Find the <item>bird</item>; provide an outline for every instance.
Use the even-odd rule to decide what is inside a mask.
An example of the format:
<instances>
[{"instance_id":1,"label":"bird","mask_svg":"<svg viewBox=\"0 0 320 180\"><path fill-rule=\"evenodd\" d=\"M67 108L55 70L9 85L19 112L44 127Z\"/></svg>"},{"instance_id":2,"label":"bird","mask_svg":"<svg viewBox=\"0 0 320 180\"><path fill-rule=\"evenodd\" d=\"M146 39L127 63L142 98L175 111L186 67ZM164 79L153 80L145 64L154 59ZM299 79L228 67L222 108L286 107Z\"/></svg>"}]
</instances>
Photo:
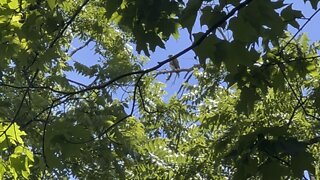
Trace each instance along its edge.
<instances>
[{"instance_id":1,"label":"bird","mask_svg":"<svg viewBox=\"0 0 320 180\"><path fill-rule=\"evenodd\" d=\"M170 67L172 71L176 71L176 72L177 74L176 78L177 77L179 77L179 72L177 72L177 70L181 69L180 68L179 61L178 62L177 58L173 59L173 60L169 62ZM170 72L168 77L165 79L168 80L171 78L172 74L172 72ZM174 55L169 55L168 58L172 58L173 56Z\"/></svg>"},{"instance_id":2,"label":"bird","mask_svg":"<svg viewBox=\"0 0 320 180\"><path fill-rule=\"evenodd\" d=\"M171 60L169 64L172 70L179 70L180 68L179 62L177 58L173 59L172 62ZM168 58L172 58L174 56L170 55L169 54Z\"/></svg>"}]
</instances>

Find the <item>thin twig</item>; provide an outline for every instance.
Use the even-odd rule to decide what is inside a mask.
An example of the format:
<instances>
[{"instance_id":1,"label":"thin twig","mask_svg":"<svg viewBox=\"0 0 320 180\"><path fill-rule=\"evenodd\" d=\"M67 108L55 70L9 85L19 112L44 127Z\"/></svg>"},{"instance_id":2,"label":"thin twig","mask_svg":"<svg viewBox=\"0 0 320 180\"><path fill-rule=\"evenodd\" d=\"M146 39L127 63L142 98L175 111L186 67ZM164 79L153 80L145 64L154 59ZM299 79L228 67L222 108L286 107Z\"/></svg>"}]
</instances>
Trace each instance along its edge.
<instances>
[{"instance_id":1,"label":"thin twig","mask_svg":"<svg viewBox=\"0 0 320 180\"><path fill-rule=\"evenodd\" d=\"M141 98L141 103L144 110L146 112L149 114L153 114L159 112L157 109L153 111L151 111L147 110L144 97L143 96L142 90L140 86L140 85L138 85L138 89L140 100Z\"/></svg>"},{"instance_id":2,"label":"thin twig","mask_svg":"<svg viewBox=\"0 0 320 180\"><path fill-rule=\"evenodd\" d=\"M52 109L54 104L52 101L51 106L51 107L47 115L46 119L44 123L43 131L42 140L42 154L43 158L46 168L50 168L49 167L46 156L45 151L45 140L47 125L48 125L50 116L52 112Z\"/></svg>"},{"instance_id":3,"label":"thin twig","mask_svg":"<svg viewBox=\"0 0 320 180\"><path fill-rule=\"evenodd\" d=\"M93 38L91 38L87 41L81 46L72 51L69 55L71 57L76 53L85 47L91 42L93 41Z\"/></svg>"},{"instance_id":4,"label":"thin twig","mask_svg":"<svg viewBox=\"0 0 320 180\"><path fill-rule=\"evenodd\" d=\"M178 95L181 91L181 97L183 95L184 91L183 87L184 85L184 84L188 83L191 78L193 75L193 74L192 72L180 87L177 93Z\"/></svg>"}]
</instances>

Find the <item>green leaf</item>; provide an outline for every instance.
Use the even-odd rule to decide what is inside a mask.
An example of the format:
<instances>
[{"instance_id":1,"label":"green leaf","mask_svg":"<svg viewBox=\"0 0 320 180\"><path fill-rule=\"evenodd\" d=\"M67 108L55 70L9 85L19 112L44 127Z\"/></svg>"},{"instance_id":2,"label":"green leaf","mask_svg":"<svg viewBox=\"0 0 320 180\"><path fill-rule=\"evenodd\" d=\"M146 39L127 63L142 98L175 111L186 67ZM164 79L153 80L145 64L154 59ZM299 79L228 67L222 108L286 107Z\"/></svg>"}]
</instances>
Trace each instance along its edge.
<instances>
[{"instance_id":1,"label":"green leaf","mask_svg":"<svg viewBox=\"0 0 320 180\"><path fill-rule=\"evenodd\" d=\"M48 3L50 9L53 10L55 8L57 4L56 0L47 0L47 4Z\"/></svg>"},{"instance_id":2,"label":"green leaf","mask_svg":"<svg viewBox=\"0 0 320 180\"><path fill-rule=\"evenodd\" d=\"M300 178L302 177L305 170L307 170L312 173L314 172L314 168L313 165L314 159L310 153L306 152L302 152L300 153L294 154L291 161L292 165L291 165L293 173L296 178Z\"/></svg>"},{"instance_id":3,"label":"green leaf","mask_svg":"<svg viewBox=\"0 0 320 180\"><path fill-rule=\"evenodd\" d=\"M293 4L289 5L284 9L281 11L281 15L283 19L284 17L284 21L288 21L289 23L290 24L297 29L299 29L300 25L299 24L296 20L296 18L300 18L304 16L303 15L301 11L295 10L292 9L292 5Z\"/></svg>"},{"instance_id":4,"label":"green leaf","mask_svg":"<svg viewBox=\"0 0 320 180\"><path fill-rule=\"evenodd\" d=\"M259 54L254 50L248 51L245 46L245 44L237 41L230 42L226 41L222 41L218 43L217 43L215 47L216 49L215 58L213 59L220 61L221 61L225 64L228 71L232 73L236 72L239 65L243 65L247 66L252 64L259 58Z\"/></svg>"},{"instance_id":5,"label":"green leaf","mask_svg":"<svg viewBox=\"0 0 320 180\"><path fill-rule=\"evenodd\" d=\"M9 8L13 10L17 10L19 7L19 0L10 0L12 1L8 3Z\"/></svg>"},{"instance_id":6,"label":"green leaf","mask_svg":"<svg viewBox=\"0 0 320 180\"><path fill-rule=\"evenodd\" d=\"M216 44L219 43L220 40L213 35L209 35L201 44L201 45L195 48L194 47L194 51L197 55L199 57L200 65L205 68L206 64L206 60L209 58L210 59L217 64L219 64L220 59L216 59L215 60L214 55L216 51ZM197 34L193 34L194 38L196 41L203 36L203 33L195 33Z\"/></svg>"},{"instance_id":7,"label":"green leaf","mask_svg":"<svg viewBox=\"0 0 320 180\"><path fill-rule=\"evenodd\" d=\"M274 160L268 160L267 162L263 163L263 164L260 169L262 170L260 170L262 174L263 180L267 180L271 179L276 180L281 180L281 177L287 174L288 174L288 169L284 166L282 165L280 161Z\"/></svg>"},{"instance_id":8,"label":"green leaf","mask_svg":"<svg viewBox=\"0 0 320 180\"><path fill-rule=\"evenodd\" d=\"M2 0L1 2L0 0L0 5L4 5L7 4L7 0Z\"/></svg>"},{"instance_id":9,"label":"green leaf","mask_svg":"<svg viewBox=\"0 0 320 180\"><path fill-rule=\"evenodd\" d=\"M240 113L243 113L247 115L251 113L253 110L255 102L260 99L260 97L257 93L255 88L249 87L245 87L241 89L240 99L237 104L236 106L236 110Z\"/></svg>"},{"instance_id":10,"label":"green leaf","mask_svg":"<svg viewBox=\"0 0 320 180\"><path fill-rule=\"evenodd\" d=\"M112 15L119 9L121 4L122 4L123 0L107 0L105 1L106 11L106 16L108 19L111 18Z\"/></svg>"},{"instance_id":11,"label":"green leaf","mask_svg":"<svg viewBox=\"0 0 320 180\"><path fill-rule=\"evenodd\" d=\"M92 69L89 67L79 62L76 62L75 61L74 66L77 72L81 74L81 75L88 76L93 76L94 74L93 69Z\"/></svg>"},{"instance_id":12,"label":"green leaf","mask_svg":"<svg viewBox=\"0 0 320 180\"><path fill-rule=\"evenodd\" d=\"M247 43L251 43L257 41L258 37L258 34L255 28L248 22L240 16L241 17L234 17L230 20L230 24L229 27L232 31L234 35L234 39L239 41Z\"/></svg>"},{"instance_id":13,"label":"green leaf","mask_svg":"<svg viewBox=\"0 0 320 180\"><path fill-rule=\"evenodd\" d=\"M183 10L181 19L180 23L182 26L183 27L187 28L188 32L191 34L195 21L197 17L198 11L200 8L202 4L202 0L189 0L187 4L185 9Z\"/></svg>"},{"instance_id":14,"label":"green leaf","mask_svg":"<svg viewBox=\"0 0 320 180\"><path fill-rule=\"evenodd\" d=\"M216 5L213 9L211 6L207 6L201 9L202 13L201 17L200 18L200 24L201 26L205 25L209 28L211 27L219 21L226 15L225 12L221 11L221 9L217 6ZM227 24L225 23L222 25L221 26L222 28Z\"/></svg>"},{"instance_id":15,"label":"green leaf","mask_svg":"<svg viewBox=\"0 0 320 180\"><path fill-rule=\"evenodd\" d=\"M7 171L4 165L3 166L3 162L4 161L0 160L0 178L2 179L5 172L7 172Z\"/></svg>"},{"instance_id":16,"label":"green leaf","mask_svg":"<svg viewBox=\"0 0 320 180\"><path fill-rule=\"evenodd\" d=\"M11 125L9 129L8 129L6 134L7 134L9 138L13 140L14 141L10 141L14 143L14 144L18 143L23 144L24 142L22 138L20 137L26 135L27 134L23 131L21 131L20 132L19 127L15 122L13 125Z\"/></svg>"},{"instance_id":17,"label":"green leaf","mask_svg":"<svg viewBox=\"0 0 320 180\"><path fill-rule=\"evenodd\" d=\"M230 4L235 6L239 5L240 2L237 0L219 0L220 4L224 6L227 4Z\"/></svg>"}]
</instances>

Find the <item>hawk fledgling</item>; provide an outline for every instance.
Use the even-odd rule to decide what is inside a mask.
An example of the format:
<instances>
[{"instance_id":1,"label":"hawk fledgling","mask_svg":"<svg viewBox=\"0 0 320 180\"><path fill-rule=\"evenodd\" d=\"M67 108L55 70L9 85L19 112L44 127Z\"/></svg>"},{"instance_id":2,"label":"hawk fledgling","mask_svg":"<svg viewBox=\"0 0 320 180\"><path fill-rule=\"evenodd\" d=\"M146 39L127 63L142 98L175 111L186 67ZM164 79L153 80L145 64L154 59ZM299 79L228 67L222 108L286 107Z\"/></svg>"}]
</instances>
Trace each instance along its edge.
<instances>
[{"instance_id":1,"label":"hawk fledgling","mask_svg":"<svg viewBox=\"0 0 320 180\"><path fill-rule=\"evenodd\" d=\"M173 71L181 69L180 68L179 62L176 58L169 62L170 67ZM171 77L172 73L170 73L167 79L168 81ZM169 55L168 58L171 58L172 56L173 55ZM178 77L179 77L179 72L176 72Z\"/></svg>"},{"instance_id":2,"label":"hawk fledgling","mask_svg":"<svg viewBox=\"0 0 320 180\"><path fill-rule=\"evenodd\" d=\"M171 61L170 60L170 64L169 64L172 70L179 70L180 68L179 62L176 58L174 59ZM171 55L167 56L170 58L173 56Z\"/></svg>"}]
</instances>

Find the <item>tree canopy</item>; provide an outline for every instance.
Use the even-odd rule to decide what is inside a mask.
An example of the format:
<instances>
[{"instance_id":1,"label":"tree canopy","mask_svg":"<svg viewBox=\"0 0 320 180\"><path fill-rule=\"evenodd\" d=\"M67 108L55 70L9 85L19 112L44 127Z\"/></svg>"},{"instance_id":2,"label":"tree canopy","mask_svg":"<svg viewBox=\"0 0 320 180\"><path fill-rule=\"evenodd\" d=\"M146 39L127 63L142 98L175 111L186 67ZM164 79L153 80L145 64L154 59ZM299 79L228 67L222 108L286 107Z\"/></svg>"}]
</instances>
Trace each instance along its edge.
<instances>
[{"instance_id":1,"label":"tree canopy","mask_svg":"<svg viewBox=\"0 0 320 180\"><path fill-rule=\"evenodd\" d=\"M1 179L61 179L65 178L90 179L280 179L306 179L305 172L313 178L320 179L320 71L319 56L320 42L310 41L303 29L319 11L318 0L303 0L305 6L309 6L315 11L309 18L299 9L294 9L292 4L299 1L243 0L110 0L0 0L0 175ZM192 45L166 59L148 59L151 53L161 48L166 50L166 44L172 36L179 41L180 30L186 28ZM177 58L183 64L189 64L188 68L168 70L164 67ZM174 92L168 91L167 84L176 83L173 77L179 73L183 81ZM179 57L192 50L198 63L190 64ZM89 50L93 56L75 56L82 51ZM153 62L154 66L146 68L147 61ZM195 28L199 22L201 28ZM165 81L161 76L169 77ZM290 33L289 28L296 30Z\"/></svg>"}]
</instances>

